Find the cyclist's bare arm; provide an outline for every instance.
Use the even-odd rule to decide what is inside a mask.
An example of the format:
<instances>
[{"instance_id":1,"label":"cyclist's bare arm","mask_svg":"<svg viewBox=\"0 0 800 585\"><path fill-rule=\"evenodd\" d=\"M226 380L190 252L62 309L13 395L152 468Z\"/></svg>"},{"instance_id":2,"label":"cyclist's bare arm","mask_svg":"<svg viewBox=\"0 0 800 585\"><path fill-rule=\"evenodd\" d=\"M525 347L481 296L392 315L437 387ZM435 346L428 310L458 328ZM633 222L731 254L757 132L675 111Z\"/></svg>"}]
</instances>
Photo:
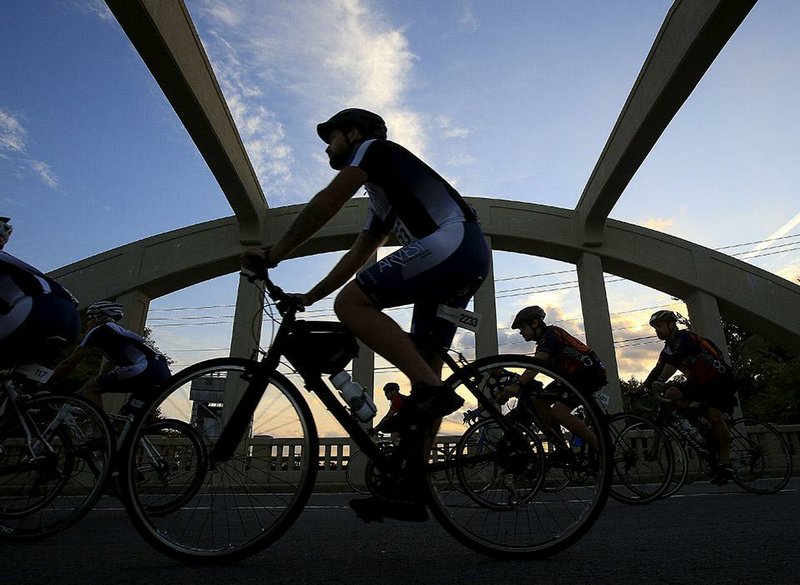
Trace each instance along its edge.
<instances>
[{"instance_id":1,"label":"cyclist's bare arm","mask_svg":"<svg viewBox=\"0 0 800 585\"><path fill-rule=\"evenodd\" d=\"M387 236L363 230L349 250L334 267L331 272L309 291L303 295L299 295L303 303L307 306L325 297L346 283L369 259L378 248L386 242Z\"/></svg>"},{"instance_id":2,"label":"cyclist's bare arm","mask_svg":"<svg viewBox=\"0 0 800 585\"><path fill-rule=\"evenodd\" d=\"M55 384L71 373L86 357L90 352L91 350L79 346L66 358L57 365L48 381L49 384Z\"/></svg>"},{"instance_id":3,"label":"cyclist's bare arm","mask_svg":"<svg viewBox=\"0 0 800 585\"><path fill-rule=\"evenodd\" d=\"M290 226L273 247L268 251L261 249L249 249L243 256L243 260L248 267L256 269L263 268L263 264L274 266L288 256L292 251L322 228L358 190L366 181L368 177L365 171L356 167L345 167L334 178L329 185L319 192L306 204Z\"/></svg>"}]
</instances>

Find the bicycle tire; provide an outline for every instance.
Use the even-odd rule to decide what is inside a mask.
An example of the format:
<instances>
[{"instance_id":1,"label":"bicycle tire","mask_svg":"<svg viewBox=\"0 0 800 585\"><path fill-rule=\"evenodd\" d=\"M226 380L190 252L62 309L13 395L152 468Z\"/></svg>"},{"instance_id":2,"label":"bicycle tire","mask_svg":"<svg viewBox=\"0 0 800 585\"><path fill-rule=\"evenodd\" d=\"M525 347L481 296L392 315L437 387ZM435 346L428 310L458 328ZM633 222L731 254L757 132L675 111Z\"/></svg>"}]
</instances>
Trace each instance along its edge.
<instances>
[{"instance_id":1,"label":"bicycle tire","mask_svg":"<svg viewBox=\"0 0 800 585\"><path fill-rule=\"evenodd\" d=\"M251 374L260 366L256 361L234 358L218 358L196 364L176 374L167 386L147 408L131 430L130 447L121 464L123 499L133 524L146 541L159 551L175 559L192 564L227 564L251 555L269 546L285 532L297 518L310 496L319 465L319 441L311 411L299 391L285 376L275 371L263 375L265 388L249 424L230 459L214 461L212 451L218 437L226 407L232 410L248 385ZM178 509L166 513L149 511L148 505L160 495L137 483L135 450L152 417L157 413L187 423L201 435L208 449L208 462L199 487Z\"/></svg>"},{"instance_id":2,"label":"bicycle tire","mask_svg":"<svg viewBox=\"0 0 800 585\"><path fill-rule=\"evenodd\" d=\"M609 416L609 424L612 435L614 466L614 477L611 487L610 496L618 501L628 504L645 504L656 500L669 487L673 473L674 459L669 439L661 428L647 418L635 414L622 412Z\"/></svg>"},{"instance_id":3,"label":"bicycle tire","mask_svg":"<svg viewBox=\"0 0 800 585\"><path fill-rule=\"evenodd\" d=\"M758 494L771 494L777 492L784 488L792 476L792 459L788 443L778 430L770 424L754 418L740 418L730 422L731 440L730 451L734 482L747 491Z\"/></svg>"},{"instance_id":4,"label":"bicycle tire","mask_svg":"<svg viewBox=\"0 0 800 585\"><path fill-rule=\"evenodd\" d=\"M345 472L346 481L353 491L360 494L369 494L370 490L367 484L367 466L369 463L369 458L363 451L357 450L349 457Z\"/></svg>"},{"instance_id":5,"label":"bicycle tire","mask_svg":"<svg viewBox=\"0 0 800 585\"><path fill-rule=\"evenodd\" d=\"M0 538L19 540L36 540L58 533L73 525L89 512L101 496L109 476L114 456L114 434L103 411L84 397L76 395L43 394L20 402L18 406L26 412L34 428L35 438L31 447L38 455L31 459L25 439L19 437L9 416L4 419L6 427L0 434ZM87 461L91 458L93 470L87 470Z\"/></svg>"},{"instance_id":6,"label":"bicycle tire","mask_svg":"<svg viewBox=\"0 0 800 585\"><path fill-rule=\"evenodd\" d=\"M666 434L670 443L673 455L673 470L669 485L660 495L661 499L676 494L685 484L690 482L689 476L692 465L687 447L683 439L675 430L670 427L662 427Z\"/></svg>"},{"instance_id":7,"label":"bicycle tire","mask_svg":"<svg viewBox=\"0 0 800 585\"><path fill-rule=\"evenodd\" d=\"M611 479L611 463L610 440L604 416L591 398L585 398L563 379L545 368L541 363L528 356L498 355L477 360L451 375L445 383L456 390L466 401L465 408L474 408L475 400L471 392L461 381L463 377L477 372L476 382L480 387L488 380L490 371L499 367L517 375L527 371L534 371L552 380L558 380L577 402L586 417L587 424L595 434L599 445L594 461L581 461L577 455L572 475L573 483L559 491L540 490L549 467L539 429L526 424L530 434L514 431L504 440L508 445L495 451L496 462L503 474L515 473L523 478L531 488L529 496L503 506L480 505L473 497L447 485L447 466L466 466L471 459L457 453L443 466L428 466L426 473L428 504L433 515L445 530L465 546L492 557L508 559L542 558L556 553L572 545L584 535L598 518L607 500ZM455 413L444 420L438 432L445 434L463 418ZM484 491L481 498L487 500L492 496ZM503 487L497 487L497 496L502 496ZM585 472L582 478L578 472L580 466ZM524 440L532 436L537 437L536 441Z\"/></svg>"},{"instance_id":8,"label":"bicycle tire","mask_svg":"<svg viewBox=\"0 0 800 585\"><path fill-rule=\"evenodd\" d=\"M147 502L146 509L149 514L155 515L166 514L176 511L189 501L197 492L202 484L208 465L208 454L206 446L198 432L188 424L177 419L165 419L145 424L137 448L132 454L137 463L136 476L140 489L154 489L146 486L157 486L161 488L160 498Z\"/></svg>"}]
</instances>

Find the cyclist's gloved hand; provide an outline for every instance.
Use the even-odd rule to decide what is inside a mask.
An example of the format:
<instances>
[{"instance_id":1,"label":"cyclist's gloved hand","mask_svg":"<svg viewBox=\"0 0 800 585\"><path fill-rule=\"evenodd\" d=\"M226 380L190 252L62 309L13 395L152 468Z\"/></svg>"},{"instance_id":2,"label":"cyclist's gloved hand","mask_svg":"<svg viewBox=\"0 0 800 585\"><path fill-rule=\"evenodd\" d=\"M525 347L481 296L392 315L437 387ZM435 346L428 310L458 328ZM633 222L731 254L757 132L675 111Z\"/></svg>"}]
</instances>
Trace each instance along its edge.
<instances>
[{"instance_id":1,"label":"cyclist's gloved hand","mask_svg":"<svg viewBox=\"0 0 800 585\"><path fill-rule=\"evenodd\" d=\"M242 264L247 268L255 272L262 272L275 267L278 264L270 259L270 250L262 248L250 248L241 255Z\"/></svg>"}]
</instances>

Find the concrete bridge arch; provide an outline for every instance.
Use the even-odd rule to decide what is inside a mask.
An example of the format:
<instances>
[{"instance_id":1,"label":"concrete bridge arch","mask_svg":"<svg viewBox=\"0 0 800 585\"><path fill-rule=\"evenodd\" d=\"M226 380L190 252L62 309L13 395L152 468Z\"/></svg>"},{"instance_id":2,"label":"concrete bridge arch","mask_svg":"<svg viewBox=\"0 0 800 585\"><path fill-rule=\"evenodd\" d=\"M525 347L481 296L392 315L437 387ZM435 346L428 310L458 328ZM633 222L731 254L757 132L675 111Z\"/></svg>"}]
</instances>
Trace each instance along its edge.
<instances>
[{"instance_id":1,"label":"concrete bridge arch","mask_svg":"<svg viewBox=\"0 0 800 585\"><path fill-rule=\"evenodd\" d=\"M718 252L656 231L609 219L612 209L659 137L755 4L757 0L675 0L666 17L574 210L496 199L472 199L493 249L547 257L576 265L587 341L604 357L613 373L617 370L603 273L610 273L684 299L696 330L724 346L720 315L793 350L800 352L800 286ZM128 326L143 327L150 300L201 281L238 271L241 247L259 244L269 245L297 213L299 206L270 208L188 11L182 0L106 0L109 8L155 78L216 178L235 215L161 234L93 256L53 272L85 303L115 297L128 306ZM298 256L345 249L361 228L366 200L354 199L313 239L296 252ZM244 283L239 288L231 352L236 355L249 355L250 320L258 301L255 288ZM484 315L484 324L476 340L479 354L497 351L493 280L489 280L476 297L476 309ZM370 384L373 373L371 355L354 365L355 376Z\"/></svg>"}]
</instances>

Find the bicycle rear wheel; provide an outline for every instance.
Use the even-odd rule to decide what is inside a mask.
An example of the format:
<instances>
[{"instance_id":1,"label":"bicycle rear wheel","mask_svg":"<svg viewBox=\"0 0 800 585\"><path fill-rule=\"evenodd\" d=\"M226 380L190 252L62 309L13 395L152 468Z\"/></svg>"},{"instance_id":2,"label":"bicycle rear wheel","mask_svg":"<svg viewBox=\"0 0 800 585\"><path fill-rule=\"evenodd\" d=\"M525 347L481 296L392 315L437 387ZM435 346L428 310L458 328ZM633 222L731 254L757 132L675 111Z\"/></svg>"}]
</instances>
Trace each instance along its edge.
<instances>
[{"instance_id":1,"label":"bicycle rear wheel","mask_svg":"<svg viewBox=\"0 0 800 585\"><path fill-rule=\"evenodd\" d=\"M133 523L145 539L159 551L179 560L200 564L228 563L258 552L279 538L298 516L310 495L318 468L319 450L317 432L308 406L295 386L279 372L266 374L264 391L230 458L215 460L213 452L230 412L237 406L258 366L257 362L233 358L220 358L197 364L175 375L169 385L145 410L141 419L131 429L130 449L121 467L125 503ZM139 482L140 449L144 439L154 440L153 431L163 416L190 425L206 445L208 463L204 465L194 453L186 460L198 469L187 472L200 484L184 492L179 506L159 507L159 502L172 500L171 487L157 482Z\"/></svg>"},{"instance_id":2,"label":"bicycle rear wheel","mask_svg":"<svg viewBox=\"0 0 800 585\"><path fill-rule=\"evenodd\" d=\"M176 419L163 419L147 424L142 430L139 442L132 454L136 465L135 476L139 492L148 492L154 494L147 502L146 511L153 516L175 512L190 500L198 491L203 481L208 466L208 452L200 434L191 425Z\"/></svg>"},{"instance_id":3,"label":"bicycle rear wheel","mask_svg":"<svg viewBox=\"0 0 800 585\"><path fill-rule=\"evenodd\" d=\"M733 421L730 425L731 441L730 449L731 463L734 469L733 478L736 483L747 491L759 494L770 494L781 490L788 483L792 473L792 460L788 444L785 439L772 425L756 419L742 418Z\"/></svg>"},{"instance_id":4,"label":"bicycle rear wheel","mask_svg":"<svg viewBox=\"0 0 800 585\"><path fill-rule=\"evenodd\" d=\"M643 504L656 500L669 486L673 474L674 458L668 437L655 423L641 416L623 412L610 416L609 421L613 444L614 476L611 487L610 496L618 501L629 504Z\"/></svg>"},{"instance_id":5,"label":"bicycle rear wheel","mask_svg":"<svg viewBox=\"0 0 800 585\"><path fill-rule=\"evenodd\" d=\"M0 537L12 539L38 539L60 532L76 522L89 512L100 497L109 475L114 452L113 432L103 412L87 399L76 395L43 394L32 398L21 398L18 405L29 417L33 438L29 444L19 420L8 411L0 423Z\"/></svg>"},{"instance_id":6,"label":"bicycle rear wheel","mask_svg":"<svg viewBox=\"0 0 800 585\"><path fill-rule=\"evenodd\" d=\"M369 462L369 458L362 450L357 450L350 456L345 469L345 476L349 485L356 493L365 494L371 493L367 484L367 469Z\"/></svg>"},{"instance_id":7,"label":"bicycle rear wheel","mask_svg":"<svg viewBox=\"0 0 800 585\"><path fill-rule=\"evenodd\" d=\"M466 401L465 408L475 408L476 399L462 380L469 375L481 392L497 369L520 375L527 371L537 372L541 381L559 380L568 399L576 405L573 412L597 438L598 449L582 453L573 453L564 461L550 460L547 435L536 423L515 421L509 424L489 419L485 424L493 436L482 453L471 453L469 446L474 442L467 438L444 463L428 464L426 478L431 512L447 531L464 545L489 556L516 559L546 557L570 546L586 533L599 516L607 499L611 478L611 449L607 426L592 398L585 398L570 385L528 356L500 355L478 360L453 374L447 381ZM454 413L440 424L435 444L449 442L452 431L460 429L461 415ZM560 467L569 484L559 491L545 489L550 469ZM457 482L448 481L454 470Z\"/></svg>"}]
</instances>

